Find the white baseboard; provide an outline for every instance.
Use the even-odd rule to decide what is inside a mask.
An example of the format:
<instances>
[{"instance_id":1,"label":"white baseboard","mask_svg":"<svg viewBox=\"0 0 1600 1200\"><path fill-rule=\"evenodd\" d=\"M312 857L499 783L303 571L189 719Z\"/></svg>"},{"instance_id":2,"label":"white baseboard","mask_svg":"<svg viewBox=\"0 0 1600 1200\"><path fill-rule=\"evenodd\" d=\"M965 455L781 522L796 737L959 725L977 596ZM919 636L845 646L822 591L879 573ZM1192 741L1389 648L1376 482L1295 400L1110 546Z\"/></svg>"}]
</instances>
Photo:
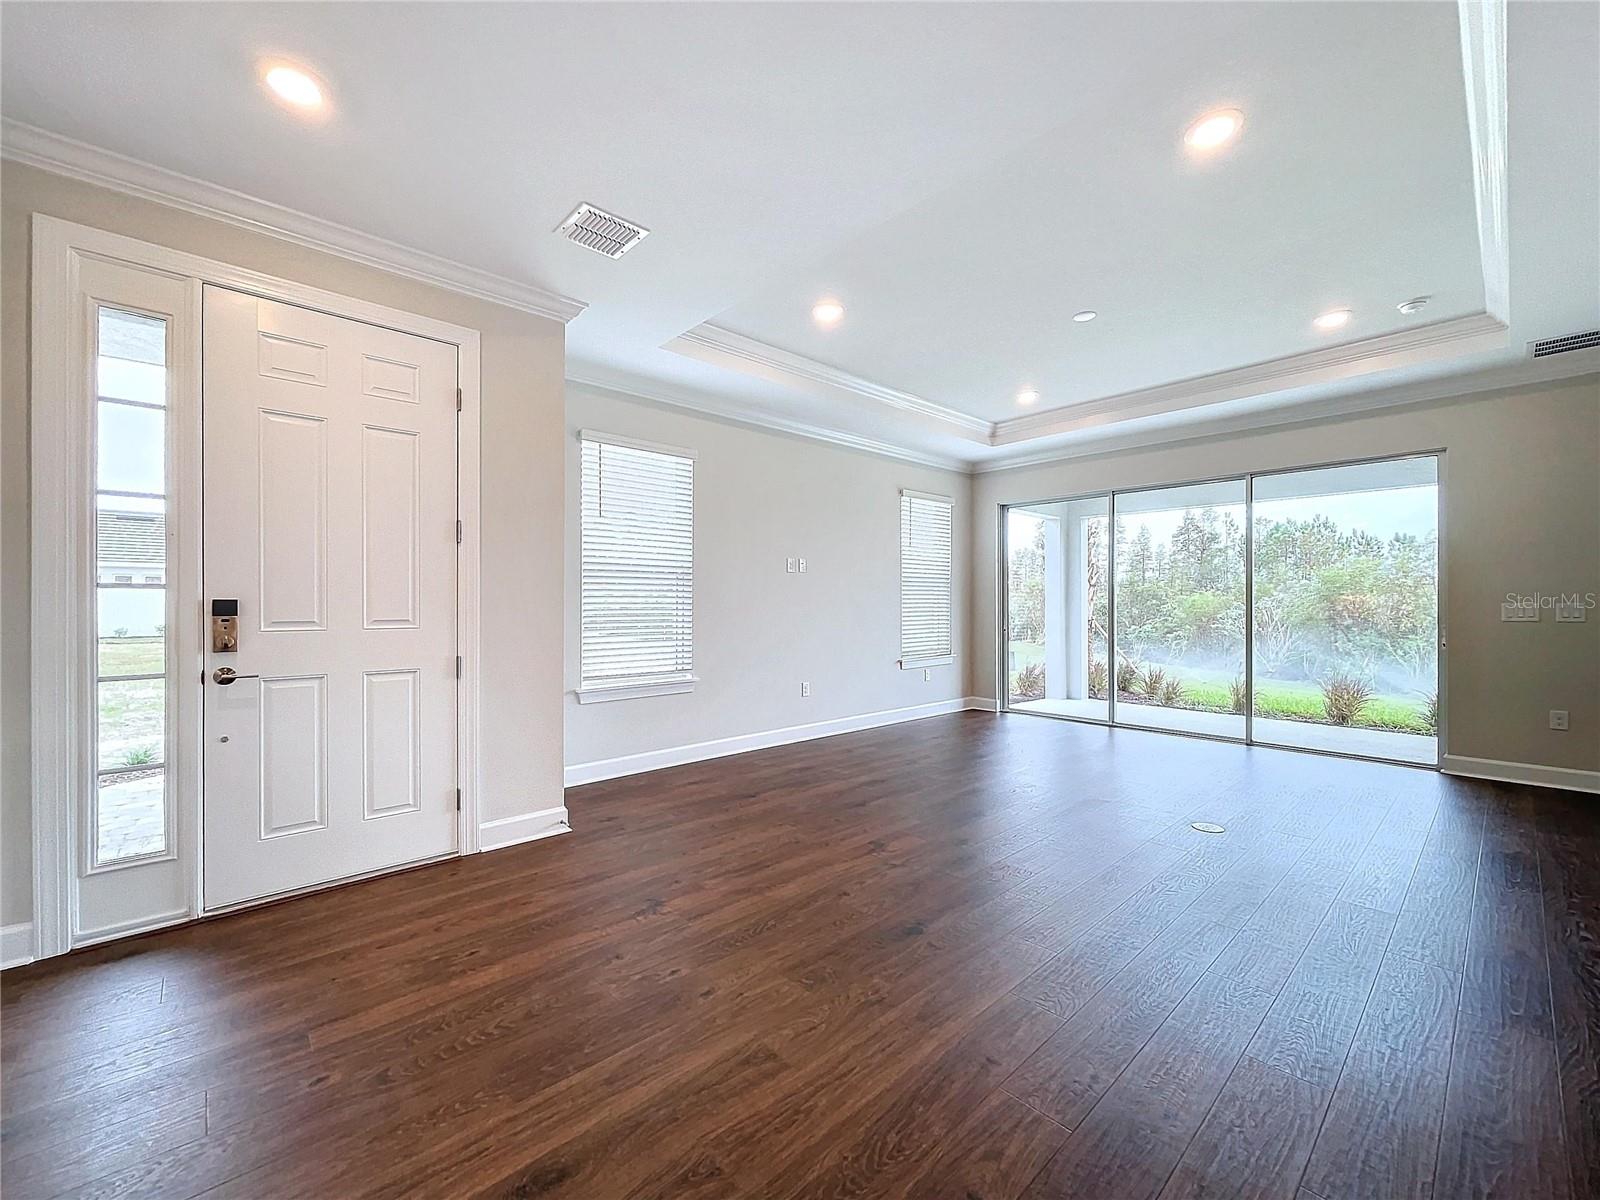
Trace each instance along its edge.
<instances>
[{"instance_id":1,"label":"white baseboard","mask_svg":"<svg viewBox=\"0 0 1600 1200\"><path fill-rule=\"evenodd\" d=\"M567 808L559 806L538 811L485 822L480 825L480 850L485 852L565 833L570 831Z\"/></svg>"},{"instance_id":2,"label":"white baseboard","mask_svg":"<svg viewBox=\"0 0 1600 1200\"><path fill-rule=\"evenodd\" d=\"M33 940L33 929L31 923L19 923L0 927L0 970L27 964L34 961Z\"/></svg>"},{"instance_id":3,"label":"white baseboard","mask_svg":"<svg viewBox=\"0 0 1600 1200\"><path fill-rule=\"evenodd\" d=\"M882 710L820 722L781 728L608 759L570 765L564 770L564 785L569 787L783 745L827 737L967 710L993 708L994 701L966 697L897 709Z\"/></svg>"},{"instance_id":4,"label":"white baseboard","mask_svg":"<svg viewBox=\"0 0 1600 1200\"><path fill-rule=\"evenodd\" d=\"M1595 793L1600 793L1600 772L1467 757L1447 754L1441 759L1441 769L1444 773L1505 782L1517 783Z\"/></svg>"},{"instance_id":5,"label":"white baseboard","mask_svg":"<svg viewBox=\"0 0 1600 1200\"><path fill-rule=\"evenodd\" d=\"M967 697L964 704L967 709L991 712L999 712L999 705L997 699L985 697Z\"/></svg>"}]
</instances>

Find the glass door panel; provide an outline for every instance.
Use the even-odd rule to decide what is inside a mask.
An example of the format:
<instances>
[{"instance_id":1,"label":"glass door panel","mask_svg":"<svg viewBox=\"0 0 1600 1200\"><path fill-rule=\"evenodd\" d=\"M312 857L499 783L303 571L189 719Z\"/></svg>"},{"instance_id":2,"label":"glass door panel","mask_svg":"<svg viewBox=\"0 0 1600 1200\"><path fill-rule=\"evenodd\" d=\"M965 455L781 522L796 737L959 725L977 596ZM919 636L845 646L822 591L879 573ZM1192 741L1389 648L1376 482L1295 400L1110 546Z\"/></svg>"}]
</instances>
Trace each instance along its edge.
<instances>
[{"instance_id":1,"label":"glass door panel","mask_svg":"<svg viewBox=\"0 0 1600 1200\"><path fill-rule=\"evenodd\" d=\"M1007 518L1009 638L1007 648L1008 707L1014 710L1100 721L1109 720L1107 549L1108 497L1100 496L1009 509Z\"/></svg>"},{"instance_id":2,"label":"glass door panel","mask_svg":"<svg viewBox=\"0 0 1600 1200\"><path fill-rule=\"evenodd\" d=\"M1427 764L1437 763L1438 645L1438 458L1424 457L1256 476L1253 480L1254 542L1253 738L1263 743Z\"/></svg>"},{"instance_id":3,"label":"glass door panel","mask_svg":"<svg viewBox=\"0 0 1600 1200\"><path fill-rule=\"evenodd\" d=\"M1114 500L1116 534L1114 595L1116 716L1118 723L1162 730L1243 739L1246 734L1245 629L1246 485L1242 479L1116 494Z\"/></svg>"}]
</instances>

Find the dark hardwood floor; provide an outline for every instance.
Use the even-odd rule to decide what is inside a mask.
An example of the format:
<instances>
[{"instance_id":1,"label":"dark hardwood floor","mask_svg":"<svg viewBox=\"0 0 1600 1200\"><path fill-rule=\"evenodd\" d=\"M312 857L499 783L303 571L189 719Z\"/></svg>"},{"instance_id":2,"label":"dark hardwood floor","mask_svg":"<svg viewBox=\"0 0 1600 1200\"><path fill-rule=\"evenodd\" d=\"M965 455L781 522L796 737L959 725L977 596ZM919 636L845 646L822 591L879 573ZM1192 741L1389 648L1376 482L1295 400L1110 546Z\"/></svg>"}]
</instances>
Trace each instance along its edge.
<instances>
[{"instance_id":1,"label":"dark hardwood floor","mask_svg":"<svg viewBox=\"0 0 1600 1200\"><path fill-rule=\"evenodd\" d=\"M4 1198L46 1197L631 1197L1107 1198L1586 1198L1600 1196L1600 798L1457 781L1424 771L1013 716L965 714L662 771L570 791L573 835L413 871L8 972L2 980ZM1193 819L1223 823L1225 835L1192 832Z\"/></svg>"}]
</instances>

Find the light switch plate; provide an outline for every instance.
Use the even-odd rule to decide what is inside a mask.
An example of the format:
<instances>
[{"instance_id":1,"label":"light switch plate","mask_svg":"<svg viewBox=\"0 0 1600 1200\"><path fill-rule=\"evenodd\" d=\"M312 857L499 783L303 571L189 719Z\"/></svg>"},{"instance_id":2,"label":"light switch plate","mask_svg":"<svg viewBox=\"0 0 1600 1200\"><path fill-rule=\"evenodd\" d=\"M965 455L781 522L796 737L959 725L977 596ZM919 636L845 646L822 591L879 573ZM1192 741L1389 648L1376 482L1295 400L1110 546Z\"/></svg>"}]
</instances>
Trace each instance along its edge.
<instances>
[{"instance_id":1,"label":"light switch plate","mask_svg":"<svg viewBox=\"0 0 1600 1200\"><path fill-rule=\"evenodd\" d=\"M1564 600L1558 603L1555 609L1555 621L1560 622L1581 623L1586 621L1587 607L1582 598L1570 600Z\"/></svg>"},{"instance_id":2,"label":"light switch plate","mask_svg":"<svg viewBox=\"0 0 1600 1200\"><path fill-rule=\"evenodd\" d=\"M796 559L791 556L786 558L786 573L795 573L796 569Z\"/></svg>"},{"instance_id":3,"label":"light switch plate","mask_svg":"<svg viewBox=\"0 0 1600 1200\"><path fill-rule=\"evenodd\" d=\"M1507 602L1501 604L1501 621L1506 622L1538 622L1540 618L1538 605L1525 605Z\"/></svg>"},{"instance_id":4,"label":"light switch plate","mask_svg":"<svg viewBox=\"0 0 1600 1200\"><path fill-rule=\"evenodd\" d=\"M798 560L798 571L801 573L806 573L808 568L807 565L807 561L805 557L800 557Z\"/></svg>"}]
</instances>

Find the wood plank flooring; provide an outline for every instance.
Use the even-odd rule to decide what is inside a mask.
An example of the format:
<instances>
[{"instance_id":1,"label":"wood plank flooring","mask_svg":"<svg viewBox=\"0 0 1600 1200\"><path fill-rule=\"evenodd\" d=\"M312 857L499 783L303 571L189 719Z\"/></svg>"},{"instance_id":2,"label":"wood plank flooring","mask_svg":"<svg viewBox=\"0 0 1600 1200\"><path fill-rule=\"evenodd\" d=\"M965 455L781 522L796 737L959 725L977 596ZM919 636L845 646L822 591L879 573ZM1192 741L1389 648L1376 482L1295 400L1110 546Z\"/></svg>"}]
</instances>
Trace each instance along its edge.
<instances>
[{"instance_id":1,"label":"wood plank flooring","mask_svg":"<svg viewBox=\"0 0 1600 1200\"><path fill-rule=\"evenodd\" d=\"M878 1197L922 1200L1495 1197L1600 1197L1600 798L1457 781L1424 771L1016 716L960 714L573 789L573 835L437 865L8 972L0 983L0 1181L6 1197L316 1198L425 1197L731 1198ZM1223 836L1193 832L1194 819L1225 824Z\"/></svg>"}]
</instances>

